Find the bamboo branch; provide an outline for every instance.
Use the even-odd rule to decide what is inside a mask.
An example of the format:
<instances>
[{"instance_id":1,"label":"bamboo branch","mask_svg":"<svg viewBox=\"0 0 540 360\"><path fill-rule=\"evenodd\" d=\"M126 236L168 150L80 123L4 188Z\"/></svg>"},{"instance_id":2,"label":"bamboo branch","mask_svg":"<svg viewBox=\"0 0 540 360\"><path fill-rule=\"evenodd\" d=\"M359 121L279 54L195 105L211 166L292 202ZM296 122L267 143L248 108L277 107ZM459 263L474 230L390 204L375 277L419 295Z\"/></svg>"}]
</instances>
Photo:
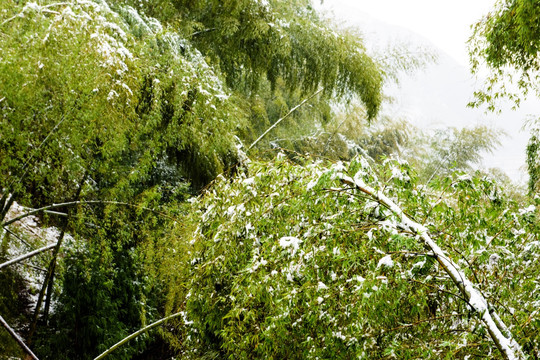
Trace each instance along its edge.
<instances>
[{"instance_id":1,"label":"bamboo branch","mask_svg":"<svg viewBox=\"0 0 540 360\"><path fill-rule=\"evenodd\" d=\"M173 314L157 321L135 332L118 342L101 354L93 360L99 360L104 358L118 348L126 343L132 339L153 328L173 318L175 318L183 314L183 312L180 312Z\"/></svg>"},{"instance_id":2,"label":"bamboo branch","mask_svg":"<svg viewBox=\"0 0 540 360\"><path fill-rule=\"evenodd\" d=\"M285 119L288 117L299 108L317 95L323 91L323 87L316 92L304 100L293 108L284 116L277 121L262 134L258 139L253 142L247 150L246 153L250 150L272 130L278 125Z\"/></svg>"},{"instance_id":3,"label":"bamboo branch","mask_svg":"<svg viewBox=\"0 0 540 360\"><path fill-rule=\"evenodd\" d=\"M43 252L53 249L57 244L58 243L53 243L55 244L48 245L39 249L30 252L20 256L16 258L0 264L0 269L19 262L26 259L30 258Z\"/></svg>"},{"instance_id":4,"label":"bamboo branch","mask_svg":"<svg viewBox=\"0 0 540 360\"><path fill-rule=\"evenodd\" d=\"M10 209L14 202L14 198L13 194L9 195L5 194L2 197L1 203L2 207L0 209L0 222L2 222L5 218ZM7 198L4 196L8 196Z\"/></svg>"},{"instance_id":5,"label":"bamboo branch","mask_svg":"<svg viewBox=\"0 0 540 360\"><path fill-rule=\"evenodd\" d=\"M386 332L390 332L402 329L416 326L420 324L432 321L436 321L442 319L452 317L459 317L465 315L463 314L444 314L446 315L442 315L425 319L419 320L413 323L409 324L405 324L391 329L385 330L383 331Z\"/></svg>"},{"instance_id":6,"label":"bamboo branch","mask_svg":"<svg viewBox=\"0 0 540 360\"><path fill-rule=\"evenodd\" d=\"M30 211L12 219L1 224L0 226L5 227L24 218L38 213L47 211L51 209L82 204L110 204L128 206L137 208L137 205L123 202L94 200L84 201L72 201L68 202L49 205L36 209ZM153 212L166 217L173 220L175 219L165 214L150 208L142 207L142 209Z\"/></svg>"},{"instance_id":7,"label":"bamboo branch","mask_svg":"<svg viewBox=\"0 0 540 360\"><path fill-rule=\"evenodd\" d=\"M515 341L506 325L505 325L485 298L474 286L457 264L447 257L439 246L432 240L426 227L410 219L401 208L385 195L381 191L377 191L366 184L359 178L355 177L354 179L344 174L340 174L341 180L346 184L355 188L368 195L373 199L389 208L401 221L402 225L417 235L432 252L440 265L449 276L472 308L479 314L496 346L506 360L525 359L525 356L519 344Z\"/></svg>"},{"instance_id":8,"label":"bamboo branch","mask_svg":"<svg viewBox=\"0 0 540 360\"><path fill-rule=\"evenodd\" d=\"M198 31L193 33L189 36L190 38L193 37L203 34L215 31L218 29L216 28L208 28L210 29L206 29Z\"/></svg>"},{"instance_id":9,"label":"bamboo branch","mask_svg":"<svg viewBox=\"0 0 540 360\"><path fill-rule=\"evenodd\" d=\"M37 356L32 352L24 342L20 336L11 328L3 318L4 317L0 316L0 322L2 325L8 332L17 342L26 353L34 360L39 360Z\"/></svg>"},{"instance_id":10,"label":"bamboo branch","mask_svg":"<svg viewBox=\"0 0 540 360\"><path fill-rule=\"evenodd\" d=\"M55 3L44 6L37 6L39 7L38 11L41 12L47 13L58 14L58 12L56 11L48 10L48 8L55 6L71 5L70 4L70 3L65 2L61 2L59 3ZM20 18L24 18L24 12L25 14L27 8L25 6L21 12L17 14L1 23L0 22L0 26L2 26L19 17Z\"/></svg>"},{"instance_id":11,"label":"bamboo branch","mask_svg":"<svg viewBox=\"0 0 540 360\"><path fill-rule=\"evenodd\" d=\"M29 247L31 247L31 245L14 232L8 228L7 227L3 229L9 234L14 237L23 244ZM43 240L43 238L39 236L35 235L38 237Z\"/></svg>"},{"instance_id":12,"label":"bamboo branch","mask_svg":"<svg viewBox=\"0 0 540 360\"><path fill-rule=\"evenodd\" d=\"M410 280L412 281L425 286L431 288L436 291L445 293L455 297L461 300L467 304L469 304L467 300L461 296L450 291L443 289L440 288L436 286L429 284L413 279Z\"/></svg>"}]
</instances>

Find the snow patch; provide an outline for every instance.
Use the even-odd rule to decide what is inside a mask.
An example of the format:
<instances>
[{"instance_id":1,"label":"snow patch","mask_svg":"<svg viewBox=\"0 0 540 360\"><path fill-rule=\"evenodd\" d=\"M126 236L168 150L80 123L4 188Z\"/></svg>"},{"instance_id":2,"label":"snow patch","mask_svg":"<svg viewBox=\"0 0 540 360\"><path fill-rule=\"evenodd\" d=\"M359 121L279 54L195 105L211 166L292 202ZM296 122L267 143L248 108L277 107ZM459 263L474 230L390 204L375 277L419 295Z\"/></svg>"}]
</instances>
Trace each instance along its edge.
<instances>
[{"instance_id":1,"label":"snow patch","mask_svg":"<svg viewBox=\"0 0 540 360\"><path fill-rule=\"evenodd\" d=\"M377 267L378 268L383 267L392 268L394 265L394 263L391 257L391 255L387 255L379 260Z\"/></svg>"},{"instance_id":2,"label":"snow patch","mask_svg":"<svg viewBox=\"0 0 540 360\"><path fill-rule=\"evenodd\" d=\"M295 237L283 237L279 239L279 245L283 248L290 248L292 255L294 255L299 248L299 247L302 242L303 241Z\"/></svg>"}]
</instances>

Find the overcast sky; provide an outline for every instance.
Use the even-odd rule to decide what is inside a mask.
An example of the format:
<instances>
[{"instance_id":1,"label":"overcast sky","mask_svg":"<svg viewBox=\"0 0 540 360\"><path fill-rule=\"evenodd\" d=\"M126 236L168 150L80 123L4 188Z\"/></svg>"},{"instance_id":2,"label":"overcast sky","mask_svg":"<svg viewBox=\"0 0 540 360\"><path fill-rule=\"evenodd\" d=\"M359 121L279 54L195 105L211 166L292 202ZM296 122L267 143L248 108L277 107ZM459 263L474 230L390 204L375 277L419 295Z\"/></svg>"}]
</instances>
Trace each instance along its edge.
<instances>
[{"instance_id":1,"label":"overcast sky","mask_svg":"<svg viewBox=\"0 0 540 360\"><path fill-rule=\"evenodd\" d=\"M450 1L430 0L324 0L324 7L333 9L336 16L352 20L360 12L366 13L377 20L409 29L425 37L453 57L462 65L468 66L468 58L465 44L471 33L470 26L479 20L493 8L496 0L454 0ZM349 11L353 9L358 11Z\"/></svg>"},{"instance_id":2,"label":"overcast sky","mask_svg":"<svg viewBox=\"0 0 540 360\"><path fill-rule=\"evenodd\" d=\"M441 65L434 65L431 72L423 73L408 79L403 79L398 94L391 94L396 97L399 111L398 116L403 116L412 123L424 129L441 123L445 126L465 126L483 123L505 131L509 135L501 139L502 145L492 154L487 154L484 158L484 167L500 167L514 180L519 183L524 183L527 177L524 170L525 158L525 149L528 139L528 133L520 130L527 114L537 113L540 106L538 99L524 103L521 109L515 112L504 108L501 115L485 114L480 109L467 109L465 106L472 96L475 86L482 86L481 81L475 85L470 78L466 43L472 33L471 26L492 10L497 0L455 0L451 1L429 0L324 0L323 9L332 11L335 18L343 19L350 25L358 25L366 38L366 44L376 48L386 41L414 39L412 44L422 40L410 33L416 33L451 57L455 61L440 61ZM316 7L321 9L320 0L314 0Z\"/></svg>"}]
</instances>

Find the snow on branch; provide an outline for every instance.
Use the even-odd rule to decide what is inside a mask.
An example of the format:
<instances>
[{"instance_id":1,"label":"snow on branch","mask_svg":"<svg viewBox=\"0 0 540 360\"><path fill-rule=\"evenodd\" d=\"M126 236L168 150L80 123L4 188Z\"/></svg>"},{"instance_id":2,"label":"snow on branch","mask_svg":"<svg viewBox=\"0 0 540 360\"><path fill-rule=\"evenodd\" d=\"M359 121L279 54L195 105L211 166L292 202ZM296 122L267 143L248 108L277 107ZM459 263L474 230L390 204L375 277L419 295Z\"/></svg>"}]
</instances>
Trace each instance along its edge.
<instances>
[{"instance_id":1,"label":"snow on branch","mask_svg":"<svg viewBox=\"0 0 540 360\"><path fill-rule=\"evenodd\" d=\"M361 178L361 174L352 178L338 171L338 176L342 182L359 190L386 207L400 219L401 227L410 231L418 236L428 248L432 251L435 258L452 280L472 308L479 314L496 346L504 357L509 360L520 359L524 359L525 356L520 346L513 338L509 330L481 293L474 286L457 264L447 257L442 250L432 239L426 227L410 219L399 206L380 191L375 190L366 184Z\"/></svg>"}]
</instances>

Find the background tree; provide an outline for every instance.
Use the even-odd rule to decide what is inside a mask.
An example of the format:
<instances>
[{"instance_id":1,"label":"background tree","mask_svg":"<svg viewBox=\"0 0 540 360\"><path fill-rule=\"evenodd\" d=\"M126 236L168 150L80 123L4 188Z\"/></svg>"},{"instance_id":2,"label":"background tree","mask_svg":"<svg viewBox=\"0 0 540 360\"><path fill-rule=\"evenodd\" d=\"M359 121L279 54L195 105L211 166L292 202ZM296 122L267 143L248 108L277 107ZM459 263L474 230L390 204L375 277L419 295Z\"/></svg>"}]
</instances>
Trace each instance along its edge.
<instances>
[{"instance_id":1,"label":"background tree","mask_svg":"<svg viewBox=\"0 0 540 360\"><path fill-rule=\"evenodd\" d=\"M440 129L430 134L423 134L415 138L416 146L412 146L408 158L415 166L421 179L428 182L437 177L446 177L457 171L468 172L473 171L473 167L481 162L483 154L491 152L500 144L500 137L504 135L502 131L491 128L487 126L476 126L462 129L452 128Z\"/></svg>"}]
</instances>

